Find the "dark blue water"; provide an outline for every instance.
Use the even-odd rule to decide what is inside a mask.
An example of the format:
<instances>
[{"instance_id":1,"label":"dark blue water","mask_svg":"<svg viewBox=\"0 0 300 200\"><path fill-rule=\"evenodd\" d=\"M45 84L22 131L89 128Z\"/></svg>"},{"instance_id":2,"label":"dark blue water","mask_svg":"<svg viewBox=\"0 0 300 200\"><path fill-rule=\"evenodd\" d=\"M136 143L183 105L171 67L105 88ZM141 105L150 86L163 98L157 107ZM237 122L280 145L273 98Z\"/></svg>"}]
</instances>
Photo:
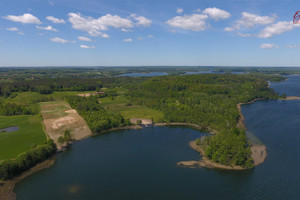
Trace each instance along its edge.
<instances>
[{"instance_id":1,"label":"dark blue water","mask_svg":"<svg viewBox=\"0 0 300 200\"><path fill-rule=\"evenodd\" d=\"M126 77L124 76L131 77L148 77L161 76L165 76L169 74L165 72L150 72L148 73L131 73L121 74L120 77Z\"/></svg>"},{"instance_id":2,"label":"dark blue water","mask_svg":"<svg viewBox=\"0 0 300 200\"><path fill-rule=\"evenodd\" d=\"M194 160L199 159L199 155L188 146L188 142L205 134L189 128L169 127L159 127L136 130L119 131L87 139L74 144L69 150L61 155L54 166L46 170L37 173L18 184L15 190L20 200L81 199L136 199L140 200L149 199L170 199L178 200L182 199L243 200L262 199L281 200L285 199L292 200L300 199L300 100L285 101L280 100L276 101L260 101L242 106L242 111L245 117L245 122L248 130L256 135L267 147L268 156L265 162L252 170L240 171L226 171L202 168L198 169L181 168L176 166L176 162L184 160ZM296 91L289 95L297 95ZM287 91L293 90L287 87ZM290 85L298 84L300 81Z\"/></svg>"},{"instance_id":3,"label":"dark blue water","mask_svg":"<svg viewBox=\"0 0 300 200\"><path fill-rule=\"evenodd\" d=\"M274 89L281 95L285 93L288 96L300 96L300 75L289 75L285 77L287 77L287 80L282 82L271 82L270 87Z\"/></svg>"}]
</instances>

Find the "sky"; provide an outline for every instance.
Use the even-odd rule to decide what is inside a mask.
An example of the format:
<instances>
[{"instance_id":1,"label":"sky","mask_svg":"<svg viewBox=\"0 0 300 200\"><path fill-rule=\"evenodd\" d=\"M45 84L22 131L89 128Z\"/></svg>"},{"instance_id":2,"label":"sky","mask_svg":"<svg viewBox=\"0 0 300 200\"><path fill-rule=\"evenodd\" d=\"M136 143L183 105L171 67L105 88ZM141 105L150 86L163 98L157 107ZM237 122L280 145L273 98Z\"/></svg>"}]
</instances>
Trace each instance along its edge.
<instances>
[{"instance_id":1,"label":"sky","mask_svg":"<svg viewBox=\"0 0 300 200\"><path fill-rule=\"evenodd\" d=\"M300 10L299 1L290 0L142 0L0 0L0 67L11 66L300 66L300 23L293 23L295 13Z\"/></svg>"}]
</instances>

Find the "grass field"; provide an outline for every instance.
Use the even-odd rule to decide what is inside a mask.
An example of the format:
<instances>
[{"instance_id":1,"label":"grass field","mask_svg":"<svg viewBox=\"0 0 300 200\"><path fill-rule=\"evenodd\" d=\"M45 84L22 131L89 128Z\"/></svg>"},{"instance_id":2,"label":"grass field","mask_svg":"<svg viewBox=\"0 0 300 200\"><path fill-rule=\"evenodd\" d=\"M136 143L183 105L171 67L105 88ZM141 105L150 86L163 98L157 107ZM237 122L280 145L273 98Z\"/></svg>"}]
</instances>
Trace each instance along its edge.
<instances>
[{"instance_id":1,"label":"grass field","mask_svg":"<svg viewBox=\"0 0 300 200\"><path fill-rule=\"evenodd\" d=\"M144 106L138 105L133 105L129 104L129 100L127 99L122 95L120 95L120 96L100 98L99 100L104 107L104 108L115 113L120 113L123 117L127 119L133 118L137 118L152 119L152 117L154 121L158 121L164 118L163 113L163 112L148 108Z\"/></svg>"},{"instance_id":2,"label":"grass field","mask_svg":"<svg viewBox=\"0 0 300 200\"><path fill-rule=\"evenodd\" d=\"M0 160L2 160L16 157L19 154L30 149L34 145L40 144L46 141L46 136L43 130L41 121L41 117L38 115L31 116L27 115L23 115L19 116L14 116L6 117L0 116L0 129L15 126L19 127L19 130L12 132L0 132Z\"/></svg>"}]
</instances>

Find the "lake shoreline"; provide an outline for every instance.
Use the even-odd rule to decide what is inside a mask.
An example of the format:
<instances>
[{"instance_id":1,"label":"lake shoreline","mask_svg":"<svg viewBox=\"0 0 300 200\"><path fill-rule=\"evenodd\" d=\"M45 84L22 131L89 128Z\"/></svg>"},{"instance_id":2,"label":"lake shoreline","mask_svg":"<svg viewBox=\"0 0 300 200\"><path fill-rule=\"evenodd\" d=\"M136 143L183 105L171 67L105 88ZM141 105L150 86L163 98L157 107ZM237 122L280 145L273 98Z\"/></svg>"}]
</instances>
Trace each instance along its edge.
<instances>
[{"instance_id":1,"label":"lake shoreline","mask_svg":"<svg viewBox=\"0 0 300 200\"><path fill-rule=\"evenodd\" d=\"M17 183L21 182L23 180L33 174L44 169L46 169L52 166L53 166L56 161L58 154L58 153L48 159L40 163L39 163L33 167L19 175L19 176L13 178L13 179L5 181L0 181L0 194L1 200L16 200L17 196L14 191L13 191Z\"/></svg>"},{"instance_id":2,"label":"lake shoreline","mask_svg":"<svg viewBox=\"0 0 300 200\"><path fill-rule=\"evenodd\" d=\"M15 200L17 196L16 195L13 190L14 190L15 185L23 180L27 177L41 170L46 169L54 165L58 155L58 153L63 152L63 150L59 150L57 154L28 170L24 172L19 176L15 177L11 180L5 181L0 182L0 197L4 200ZM178 166L189 167L193 167L197 166L201 167L222 169L227 170L244 170L248 169L238 166L227 166L216 163L210 160L206 157L204 149L200 146L195 143L195 141L191 141L189 144L191 148L197 151L202 155L202 160L198 161L182 161L177 163ZM155 123L152 125L157 127L166 126L187 126L198 129L198 130L203 131L203 130L207 131L211 134L217 134L217 131L208 127L203 127L196 124L177 122L172 122L168 123ZM143 127L139 125L131 125L133 126L118 127L105 130L100 133L93 134L82 138L78 141L88 138L92 136L104 133L121 130L138 129L143 129ZM240 118L238 124L245 129L246 129L244 122L244 117L241 111L241 105L245 104L249 104L254 102L258 100L264 100L262 99L255 99L251 101L246 103L242 103L236 104L240 114ZM259 146L259 150L262 149L264 150L264 157L259 159L258 163L260 164L263 163L267 155L266 153L266 149L265 145L256 145L252 145L251 150L253 156L253 151L258 152L257 146ZM294 100L294 96L293 99L285 99L288 100ZM300 100L300 97L295 98Z\"/></svg>"}]
</instances>

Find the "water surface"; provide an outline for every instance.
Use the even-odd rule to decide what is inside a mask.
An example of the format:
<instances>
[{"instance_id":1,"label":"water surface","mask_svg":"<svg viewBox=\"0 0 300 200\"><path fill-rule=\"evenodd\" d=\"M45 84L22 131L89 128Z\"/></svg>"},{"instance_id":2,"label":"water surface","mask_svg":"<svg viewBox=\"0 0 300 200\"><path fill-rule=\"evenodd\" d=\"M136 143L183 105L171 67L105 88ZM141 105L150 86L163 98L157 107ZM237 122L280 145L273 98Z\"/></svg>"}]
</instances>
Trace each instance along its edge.
<instances>
[{"instance_id":1,"label":"water surface","mask_svg":"<svg viewBox=\"0 0 300 200\"><path fill-rule=\"evenodd\" d=\"M267 199L278 200L298 200L300 196L300 111L300 100L284 101L279 100L275 101L260 101L242 106L242 111L245 117L245 121L248 131L254 134L260 141L266 145L268 155L266 161L252 170L240 171L228 171L202 168L198 169L181 168L176 166L176 162L184 160L195 160L201 157L188 146L188 142L206 134L186 127L160 127L146 128L142 130L133 130L119 131L86 139L75 144L66 152L61 155L53 167L35 174L21 182L15 189L19 200L82 199L94 200L99 199L161 200L171 199L175 200L188 199L197 200L201 199L208 200L249 200L256 199L263 200ZM298 90L300 79L295 80L293 77L282 83L271 84L275 89L290 95L299 95Z\"/></svg>"},{"instance_id":2,"label":"water surface","mask_svg":"<svg viewBox=\"0 0 300 200\"><path fill-rule=\"evenodd\" d=\"M14 127L9 127L1 129L0 128L0 133L3 132L11 132L19 130L19 127L13 126Z\"/></svg>"}]
</instances>

